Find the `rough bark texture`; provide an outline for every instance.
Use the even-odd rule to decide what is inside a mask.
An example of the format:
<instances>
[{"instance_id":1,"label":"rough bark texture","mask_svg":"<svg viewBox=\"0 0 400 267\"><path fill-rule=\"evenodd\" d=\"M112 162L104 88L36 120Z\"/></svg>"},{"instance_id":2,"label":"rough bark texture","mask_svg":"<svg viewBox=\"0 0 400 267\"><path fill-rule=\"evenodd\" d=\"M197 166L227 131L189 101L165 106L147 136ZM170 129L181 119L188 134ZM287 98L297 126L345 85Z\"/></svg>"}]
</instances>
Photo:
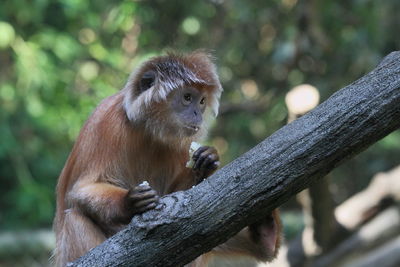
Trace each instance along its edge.
<instances>
[{"instance_id":1,"label":"rough bark texture","mask_svg":"<svg viewBox=\"0 0 400 267\"><path fill-rule=\"evenodd\" d=\"M310 183L325 175L340 163L361 151L396 129L400 127L400 51L391 54L377 68L359 80L339 91L311 112L281 129L248 152L219 171L196 187L183 192L179 192L163 197L157 210L150 211L140 216L135 216L128 228L118 233L69 266L182 266L226 240L250 223L254 222L298 192L308 187Z\"/></svg>"}]
</instances>

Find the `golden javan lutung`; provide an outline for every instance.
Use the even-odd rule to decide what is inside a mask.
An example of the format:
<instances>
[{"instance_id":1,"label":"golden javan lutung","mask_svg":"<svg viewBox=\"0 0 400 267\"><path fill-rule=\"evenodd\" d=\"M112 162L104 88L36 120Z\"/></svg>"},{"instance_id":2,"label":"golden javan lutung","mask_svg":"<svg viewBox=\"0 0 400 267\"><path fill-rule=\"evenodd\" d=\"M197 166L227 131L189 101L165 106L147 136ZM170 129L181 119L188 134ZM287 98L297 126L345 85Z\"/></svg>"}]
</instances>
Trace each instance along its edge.
<instances>
[{"instance_id":1,"label":"golden javan lutung","mask_svg":"<svg viewBox=\"0 0 400 267\"><path fill-rule=\"evenodd\" d=\"M57 266L63 266L83 255L90 249L98 245L128 224L133 216L154 208L158 201L159 197L179 190L185 190L197 184L210 175L219 167L219 157L215 148L204 146L199 148L193 155L194 166L188 169L185 165L189 158L188 149L192 141L198 140L206 135L209 119L217 115L222 88L213 63L209 55L203 52L194 52L186 55L171 54L154 58L144 63L132 74L124 88L114 95L103 100L84 125L60 176L57 188L57 208L55 222L56 241L55 260ZM263 261L270 260L275 256L279 247L281 227L278 213L276 209L263 220L245 228L233 238L208 253L238 254L249 255ZM190 265L204 266L207 257L201 256Z\"/></svg>"}]
</instances>

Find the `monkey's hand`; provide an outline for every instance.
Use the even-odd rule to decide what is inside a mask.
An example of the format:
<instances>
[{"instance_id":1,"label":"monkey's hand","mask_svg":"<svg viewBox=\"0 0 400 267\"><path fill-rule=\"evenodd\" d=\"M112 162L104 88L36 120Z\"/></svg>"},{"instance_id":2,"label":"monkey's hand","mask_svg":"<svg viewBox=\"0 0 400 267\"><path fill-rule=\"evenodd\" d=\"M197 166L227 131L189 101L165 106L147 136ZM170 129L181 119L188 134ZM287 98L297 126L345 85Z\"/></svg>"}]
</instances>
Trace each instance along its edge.
<instances>
[{"instance_id":1,"label":"monkey's hand","mask_svg":"<svg viewBox=\"0 0 400 267\"><path fill-rule=\"evenodd\" d=\"M134 188L129 190L126 198L126 202L127 208L131 216L138 214L140 214L144 212L155 208L159 200L159 196L158 196L156 191L151 188L148 184L142 183Z\"/></svg>"},{"instance_id":2,"label":"monkey's hand","mask_svg":"<svg viewBox=\"0 0 400 267\"><path fill-rule=\"evenodd\" d=\"M193 169L194 172L196 177L196 184L200 183L201 181L209 176L214 172L215 172L220 164L219 160L219 156L217 150L213 147L206 146L202 146L194 152L192 158L194 162Z\"/></svg>"}]
</instances>

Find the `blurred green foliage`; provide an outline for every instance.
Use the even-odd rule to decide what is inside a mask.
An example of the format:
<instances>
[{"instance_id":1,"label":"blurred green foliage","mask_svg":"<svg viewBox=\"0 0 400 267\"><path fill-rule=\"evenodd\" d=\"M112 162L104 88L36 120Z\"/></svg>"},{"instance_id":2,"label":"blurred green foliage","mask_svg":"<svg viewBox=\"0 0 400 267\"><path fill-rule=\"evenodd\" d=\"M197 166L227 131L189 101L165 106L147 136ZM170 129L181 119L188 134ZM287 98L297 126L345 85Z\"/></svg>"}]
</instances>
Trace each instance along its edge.
<instances>
[{"instance_id":1,"label":"blurred green foliage","mask_svg":"<svg viewBox=\"0 0 400 267\"><path fill-rule=\"evenodd\" d=\"M383 56L400 47L398 35L400 2L396 0L381 1L363 0L338 1L262 0L154 1L13 0L1 2L0 14L0 227L10 229L32 227L47 227L51 225L55 207L54 192L57 178L82 124L100 100L122 88L130 72L138 63L151 56L162 53L167 48L182 51L205 48L214 52L224 88L223 100L225 108L208 140L220 150L225 163L235 158L285 124L287 113L283 100L286 92L295 85L309 83L318 87L324 100L336 90L355 80L375 66ZM333 190L338 201L364 186L372 174L399 164L400 133L396 131L350 163L334 171ZM256 102L261 99L267 100L263 108L255 111L242 110L229 111L234 104Z\"/></svg>"}]
</instances>

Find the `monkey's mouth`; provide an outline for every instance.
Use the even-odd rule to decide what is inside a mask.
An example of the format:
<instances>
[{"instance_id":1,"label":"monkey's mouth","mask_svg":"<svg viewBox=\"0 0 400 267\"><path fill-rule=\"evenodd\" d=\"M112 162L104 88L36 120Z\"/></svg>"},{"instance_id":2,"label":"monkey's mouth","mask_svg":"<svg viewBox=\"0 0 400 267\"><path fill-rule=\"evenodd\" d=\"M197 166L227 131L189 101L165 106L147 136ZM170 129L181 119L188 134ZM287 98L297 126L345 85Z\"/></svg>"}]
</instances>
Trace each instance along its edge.
<instances>
[{"instance_id":1,"label":"monkey's mouth","mask_svg":"<svg viewBox=\"0 0 400 267\"><path fill-rule=\"evenodd\" d=\"M200 129L200 127L195 125L184 125L184 127L194 133L198 132Z\"/></svg>"}]
</instances>

